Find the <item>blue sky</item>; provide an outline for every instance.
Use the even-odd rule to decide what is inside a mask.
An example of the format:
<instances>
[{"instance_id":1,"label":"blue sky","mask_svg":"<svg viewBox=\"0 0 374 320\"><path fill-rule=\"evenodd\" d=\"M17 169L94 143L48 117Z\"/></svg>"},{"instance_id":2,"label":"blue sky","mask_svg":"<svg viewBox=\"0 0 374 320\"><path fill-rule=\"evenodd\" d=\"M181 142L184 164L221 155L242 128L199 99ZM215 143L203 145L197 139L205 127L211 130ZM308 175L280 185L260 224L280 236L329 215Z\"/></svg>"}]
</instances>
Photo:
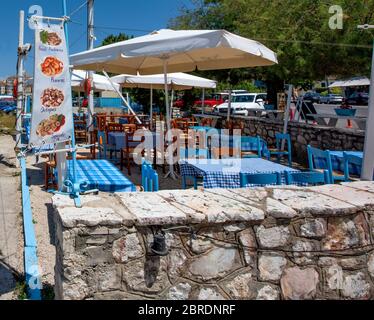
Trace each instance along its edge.
<instances>
[{"instance_id":1,"label":"blue sky","mask_svg":"<svg viewBox=\"0 0 374 320\"><path fill-rule=\"evenodd\" d=\"M131 35L138 36L146 34L151 31L167 27L169 20L178 15L180 8L185 5L191 7L191 0L95 0L95 25L99 27L96 31L97 40L94 44L98 45L108 34L123 32ZM62 16L62 0L12 0L1 2L0 19L1 40L0 43L0 80L15 73L16 64L17 58L16 53L18 42L19 18L19 11L24 10L27 17L29 9L32 5L38 5L42 7L44 16ZM86 34L86 6L71 17L72 21L69 25L70 51L73 53L81 51L85 49L87 45ZM67 0L68 4L68 13L72 12L85 2L84 0ZM34 43L33 34L26 23L26 27L25 42ZM29 73L32 69L33 59L31 54L26 63L26 67Z\"/></svg>"}]
</instances>

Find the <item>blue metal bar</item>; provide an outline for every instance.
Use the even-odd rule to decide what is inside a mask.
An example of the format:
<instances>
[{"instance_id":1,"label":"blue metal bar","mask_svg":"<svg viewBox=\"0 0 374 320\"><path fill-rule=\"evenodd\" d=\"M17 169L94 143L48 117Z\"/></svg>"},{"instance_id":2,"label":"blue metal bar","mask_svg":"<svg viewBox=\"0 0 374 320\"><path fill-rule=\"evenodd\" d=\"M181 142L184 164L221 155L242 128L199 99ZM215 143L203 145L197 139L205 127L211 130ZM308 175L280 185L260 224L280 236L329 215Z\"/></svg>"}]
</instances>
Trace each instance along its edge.
<instances>
[{"instance_id":1,"label":"blue metal bar","mask_svg":"<svg viewBox=\"0 0 374 320\"><path fill-rule=\"evenodd\" d=\"M40 289L41 283L40 275L38 266L37 249L37 244L35 234L31 207L29 187L28 185L26 169L26 162L25 158L20 158L21 170L22 194L23 219L24 237L24 258L25 280L28 287L28 295L31 300L41 300L41 293Z\"/></svg>"},{"instance_id":2,"label":"blue metal bar","mask_svg":"<svg viewBox=\"0 0 374 320\"><path fill-rule=\"evenodd\" d=\"M73 186L71 191L73 194L75 203L77 207L81 207L80 193L80 189L79 184L77 180L76 169L77 164L75 145L76 147L75 136L75 130L74 125L73 125L71 142L73 151L72 154L73 176L72 186ZM66 40L66 48L68 56L69 58L69 36L67 23L65 20L64 24L64 28ZM63 11L63 15L67 17L67 4L66 0L62 0ZM74 119L73 110L72 112L73 119Z\"/></svg>"}]
</instances>

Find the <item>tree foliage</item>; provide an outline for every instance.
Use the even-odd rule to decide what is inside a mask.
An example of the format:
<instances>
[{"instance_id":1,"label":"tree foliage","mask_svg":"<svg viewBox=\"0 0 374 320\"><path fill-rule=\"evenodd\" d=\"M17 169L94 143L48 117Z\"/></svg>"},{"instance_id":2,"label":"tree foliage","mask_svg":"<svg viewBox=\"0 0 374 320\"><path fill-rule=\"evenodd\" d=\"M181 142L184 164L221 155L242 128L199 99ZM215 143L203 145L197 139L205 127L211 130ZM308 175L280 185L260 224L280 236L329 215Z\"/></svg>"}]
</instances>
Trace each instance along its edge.
<instances>
[{"instance_id":1,"label":"tree foliage","mask_svg":"<svg viewBox=\"0 0 374 320\"><path fill-rule=\"evenodd\" d=\"M367 23L373 23L374 0L353 1L349 0L298 0L193 0L195 9L183 9L180 16L171 21L170 26L177 29L225 29L245 37L259 41L277 53L279 65L263 68L246 69L231 72L230 77L235 77L234 82L254 78L279 85L283 83L291 83L295 85L307 85L316 80L322 80L327 76L348 77L359 75L368 75L370 70L371 52L373 36L372 31L358 30L357 25ZM344 13L343 18L344 24L342 30L331 30L328 23L333 14L329 13L329 8L333 5L340 5ZM216 73L218 78L227 77L227 72Z\"/></svg>"}]
</instances>

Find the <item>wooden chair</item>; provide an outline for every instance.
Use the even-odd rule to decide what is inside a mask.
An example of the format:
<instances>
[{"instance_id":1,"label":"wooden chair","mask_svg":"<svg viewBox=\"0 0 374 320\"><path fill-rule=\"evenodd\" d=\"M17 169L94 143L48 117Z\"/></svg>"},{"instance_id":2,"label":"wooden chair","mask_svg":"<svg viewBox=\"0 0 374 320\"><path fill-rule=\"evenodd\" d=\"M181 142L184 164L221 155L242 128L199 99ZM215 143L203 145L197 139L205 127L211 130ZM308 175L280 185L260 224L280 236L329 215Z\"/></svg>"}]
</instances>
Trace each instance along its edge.
<instances>
[{"instance_id":1,"label":"wooden chair","mask_svg":"<svg viewBox=\"0 0 374 320\"><path fill-rule=\"evenodd\" d=\"M207 127L212 127L213 119L209 118L204 118L203 120L202 118L201 125Z\"/></svg>"},{"instance_id":2,"label":"wooden chair","mask_svg":"<svg viewBox=\"0 0 374 320\"><path fill-rule=\"evenodd\" d=\"M241 158L261 158L261 140L259 136L255 137L241 137Z\"/></svg>"},{"instance_id":3,"label":"wooden chair","mask_svg":"<svg viewBox=\"0 0 374 320\"><path fill-rule=\"evenodd\" d=\"M286 176L286 181L287 185L296 185L303 186L312 185L329 184L330 182L329 174L328 170L324 170L323 172L285 172Z\"/></svg>"},{"instance_id":4,"label":"wooden chair","mask_svg":"<svg viewBox=\"0 0 374 320\"><path fill-rule=\"evenodd\" d=\"M287 156L288 160L289 166L292 167L292 152L291 139L289 134L285 134L277 133L276 136L276 148L272 149L269 149L270 154L270 158L273 155L277 157L278 163L280 163L281 157ZM287 148L286 150L282 150L282 142L284 141Z\"/></svg>"},{"instance_id":5,"label":"wooden chair","mask_svg":"<svg viewBox=\"0 0 374 320\"><path fill-rule=\"evenodd\" d=\"M124 148L120 150L121 156L120 163L121 171L122 171L126 165L126 167L128 171L128 175L131 176L131 166L132 162L135 162L135 156L139 156L139 155L135 153L135 151L137 147L140 143L144 142L144 137L142 137L141 141L138 141L139 137L135 137L135 132L127 132L125 136L125 148ZM144 157L144 150L142 150L140 157Z\"/></svg>"},{"instance_id":6,"label":"wooden chair","mask_svg":"<svg viewBox=\"0 0 374 320\"><path fill-rule=\"evenodd\" d=\"M75 120L74 123L74 128L75 138L77 143L82 143L86 144L88 141L87 124L85 120Z\"/></svg>"},{"instance_id":7,"label":"wooden chair","mask_svg":"<svg viewBox=\"0 0 374 320\"><path fill-rule=\"evenodd\" d=\"M143 159L142 168L142 184L144 192L155 192L159 191L159 180L157 172L153 169L152 165Z\"/></svg>"},{"instance_id":8,"label":"wooden chair","mask_svg":"<svg viewBox=\"0 0 374 320\"><path fill-rule=\"evenodd\" d=\"M114 132L124 132L124 125L118 123L112 122L111 122L107 124L106 129L106 140L108 144L109 138L109 133ZM107 151L109 151L110 157L110 159L112 159L113 153L119 152L121 150L117 150L115 145L113 145L107 144Z\"/></svg>"},{"instance_id":9,"label":"wooden chair","mask_svg":"<svg viewBox=\"0 0 374 320\"><path fill-rule=\"evenodd\" d=\"M240 173L240 184L241 188L247 188L248 186L249 185L255 187L259 186L264 187L262 186L277 185L281 185L282 181L281 179L281 175L278 171L278 173L260 174L252 174Z\"/></svg>"},{"instance_id":10,"label":"wooden chair","mask_svg":"<svg viewBox=\"0 0 374 320\"><path fill-rule=\"evenodd\" d=\"M317 172L323 172L324 170L328 170L330 183L334 184L336 180L337 181L347 181L344 173L338 172L333 170L332 162L330 152L329 150L323 151L319 149L311 147L309 144L307 148L308 154L309 170Z\"/></svg>"},{"instance_id":11,"label":"wooden chair","mask_svg":"<svg viewBox=\"0 0 374 320\"><path fill-rule=\"evenodd\" d=\"M240 149L236 148L228 147L220 147L218 148L212 148L211 153L212 160L213 159L219 159L238 158L239 155L240 157Z\"/></svg>"},{"instance_id":12,"label":"wooden chair","mask_svg":"<svg viewBox=\"0 0 374 320\"><path fill-rule=\"evenodd\" d=\"M106 160L107 156L107 136L105 132L103 131L98 131L98 143L99 159L103 159Z\"/></svg>"},{"instance_id":13,"label":"wooden chair","mask_svg":"<svg viewBox=\"0 0 374 320\"><path fill-rule=\"evenodd\" d=\"M55 171L57 167L56 155L54 158L44 163L44 183L45 189L47 192L51 188L56 190L57 188L57 182L55 178Z\"/></svg>"},{"instance_id":14,"label":"wooden chair","mask_svg":"<svg viewBox=\"0 0 374 320\"><path fill-rule=\"evenodd\" d=\"M359 167L362 167L363 161L364 160L360 157L353 155L350 154L346 152L343 152L344 160L344 173L346 181L356 181L360 180L360 177L351 177L350 172L350 166L351 164Z\"/></svg>"}]
</instances>

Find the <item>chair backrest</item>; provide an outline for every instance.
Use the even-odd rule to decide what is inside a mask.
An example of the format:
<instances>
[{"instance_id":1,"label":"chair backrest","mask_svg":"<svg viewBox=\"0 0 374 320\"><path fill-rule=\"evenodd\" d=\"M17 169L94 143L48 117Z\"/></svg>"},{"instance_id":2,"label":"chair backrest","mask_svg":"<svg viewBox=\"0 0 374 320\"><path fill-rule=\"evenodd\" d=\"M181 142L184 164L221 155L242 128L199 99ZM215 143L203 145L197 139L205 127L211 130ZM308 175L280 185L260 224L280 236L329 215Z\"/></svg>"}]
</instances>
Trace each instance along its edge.
<instances>
[{"instance_id":1,"label":"chair backrest","mask_svg":"<svg viewBox=\"0 0 374 320\"><path fill-rule=\"evenodd\" d=\"M334 183L333 171L331 158L330 151L328 150L324 151L316 148L312 148L309 144L307 148L308 154L309 170L314 171L317 169L323 169L328 170L329 174L330 183ZM318 165L316 165L316 162L318 158Z\"/></svg>"},{"instance_id":2,"label":"chair backrest","mask_svg":"<svg viewBox=\"0 0 374 320\"><path fill-rule=\"evenodd\" d=\"M362 167L363 161L363 159L362 158L352 154L346 153L348 152L343 152L344 160L344 172L346 180L349 180L350 178L350 164L352 164L356 166Z\"/></svg>"},{"instance_id":3,"label":"chair backrest","mask_svg":"<svg viewBox=\"0 0 374 320\"><path fill-rule=\"evenodd\" d=\"M202 126L211 127L213 122L213 119L209 118L204 118L203 120L202 118L201 124Z\"/></svg>"},{"instance_id":4,"label":"chair backrest","mask_svg":"<svg viewBox=\"0 0 374 320\"><path fill-rule=\"evenodd\" d=\"M103 131L98 131L97 136L98 136L98 140L99 158L102 159L106 159L106 152L107 140L107 136L105 132Z\"/></svg>"},{"instance_id":5,"label":"chair backrest","mask_svg":"<svg viewBox=\"0 0 374 320\"><path fill-rule=\"evenodd\" d=\"M287 145L287 151L291 152L291 138L289 134L276 133L275 138L276 136L276 146L277 150L281 150L282 146L282 142L285 141Z\"/></svg>"},{"instance_id":6,"label":"chair backrest","mask_svg":"<svg viewBox=\"0 0 374 320\"><path fill-rule=\"evenodd\" d=\"M252 137L246 136L241 138L241 150L244 151L256 151L260 157L261 154L261 140L259 136L255 137Z\"/></svg>"},{"instance_id":7,"label":"chair backrest","mask_svg":"<svg viewBox=\"0 0 374 320\"><path fill-rule=\"evenodd\" d=\"M145 192L155 192L159 191L159 180L157 172L153 169L152 165L143 159L142 166L142 185Z\"/></svg>"},{"instance_id":8,"label":"chair backrest","mask_svg":"<svg viewBox=\"0 0 374 320\"><path fill-rule=\"evenodd\" d=\"M259 186L276 185L280 185L282 184L281 173L277 172L277 173L252 174L240 173L240 185L242 188Z\"/></svg>"},{"instance_id":9,"label":"chair backrest","mask_svg":"<svg viewBox=\"0 0 374 320\"><path fill-rule=\"evenodd\" d=\"M328 170L324 170L322 173L309 171L311 172L286 172L286 181L287 185L298 185L303 186L310 185L329 184L330 182L330 178Z\"/></svg>"},{"instance_id":10,"label":"chair backrest","mask_svg":"<svg viewBox=\"0 0 374 320\"><path fill-rule=\"evenodd\" d=\"M123 132L130 133L135 133L137 129L137 125L135 124L126 124L122 125Z\"/></svg>"}]
</instances>

